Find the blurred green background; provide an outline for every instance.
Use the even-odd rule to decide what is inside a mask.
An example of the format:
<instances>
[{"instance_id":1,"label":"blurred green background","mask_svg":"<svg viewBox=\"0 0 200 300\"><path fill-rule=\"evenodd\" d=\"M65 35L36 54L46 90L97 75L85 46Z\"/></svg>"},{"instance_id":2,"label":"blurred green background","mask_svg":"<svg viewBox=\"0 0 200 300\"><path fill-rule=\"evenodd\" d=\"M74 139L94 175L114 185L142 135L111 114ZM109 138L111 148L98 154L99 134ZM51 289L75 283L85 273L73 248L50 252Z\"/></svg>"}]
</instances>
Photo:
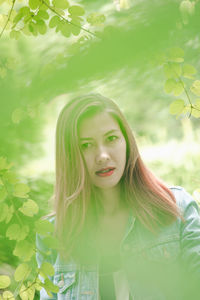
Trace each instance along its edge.
<instances>
[{"instance_id":1,"label":"blurred green background","mask_svg":"<svg viewBox=\"0 0 200 300\"><path fill-rule=\"evenodd\" d=\"M169 114L169 106L175 97L164 92L165 78L162 65L157 62L161 52L165 53L170 47L179 47L184 50L186 62L193 65L198 71L196 78L200 77L200 66L199 51L200 5L199 1L195 1L195 12L188 16L187 20L183 20L179 8L181 0L157 0L123 1L127 4L118 11L117 6L119 1L104 1L80 0L75 2L84 6L86 13L101 12L106 18L104 23L89 29L93 32L99 34L100 39L88 33L82 32L83 42L78 42L79 37L66 38L50 30L43 36L31 37L22 37L18 40L10 39L9 35L5 33L0 40L0 156L7 157L8 161L13 163L13 169L20 175L23 182L28 184L31 188L30 196L39 204L41 217L52 209L51 197L53 193L54 179L54 145L56 121L60 111L68 99L85 93L98 92L116 101L128 120L135 135L142 157L151 170L169 185L180 185L192 194L195 190L200 188L200 175L199 171L200 151L200 135L199 120L193 117L181 116L177 118ZM3 262L12 265L17 263L11 253L10 245L1 243L0 254ZM5 13L7 8L5 2L0 9L0 14Z\"/></svg>"},{"instance_id":2,"label":"blurred green background","mask_svg":"<svg viewBox=\"0 0 200 300\"><path fill-rule=\"evenodd\" d=\"M165 80L162 66L156 63L156 57L171 47L181 47L185 53L185 61L195 66L199 73L199 2L197 1L194 14L188 17L186 24L182 21L179 6L182 1L153 1L129 1L128 9L122 8L119 12L116 8L116 3L109 1L77 1L85 7L86 14L95 11L102 12L106 18L104 24L93 28L93 32L101 32L101 38L95 38L91 35L83 33L87 40L78 46L76 37L68 39L50 30L43 36L21 38L17 41L9 38L6 34L2 36L0 46L1 55L0 84L1 99L0 120L1 131L0 136L0 155L7 157L9 161L13 162L16 169L26 181L31 183L43 206L48 209L46 203L52 193L54 180L54 137L57 115L68 99L77 95L90 92L99 92L115 100L126 116L135 134L140 150L145 161L152 170L170 185L183 185L190 193L200 186L199 171L199 119L183 117L176 118L169 114L169 105L174 100L173 96L165 94L163 88Z\"/></svg>"}]
</instances>

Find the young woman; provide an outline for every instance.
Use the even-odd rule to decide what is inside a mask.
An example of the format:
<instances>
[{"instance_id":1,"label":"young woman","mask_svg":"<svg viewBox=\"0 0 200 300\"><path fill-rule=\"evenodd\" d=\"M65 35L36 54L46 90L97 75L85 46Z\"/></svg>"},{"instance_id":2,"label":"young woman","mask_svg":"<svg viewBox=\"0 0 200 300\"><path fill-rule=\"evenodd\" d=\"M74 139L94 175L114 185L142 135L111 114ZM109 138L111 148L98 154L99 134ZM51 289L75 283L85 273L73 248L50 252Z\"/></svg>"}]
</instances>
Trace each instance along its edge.
<instances>
[{"instance_id":1,"label":"young woman","mask_svg":"<svg viewBox=\"0 0 200 300\"><path fill-rule=\"evenodd\" d=\"M40 291L40 299L97 300L140 300L167 300L199 299L200 295L198 289L200 274L200 218L197 204L187 192L181 187L168 187L163 183L146 167L141 158L132 132L125 118L115 102L98 94L91 94L71 100L63 109L58 119L56 134L56 174L55 197L55 216L48 219L55 224L55 233L60 242L60 248L51 255L41 256L46 250L41 236L37 236L37 246L39 250L37 256L38 265L45 261L49 261L54 265L55 275L50 278L59 288L59 292L51 297L47 295L44 289Z\"/></svg>"}]
</instances>

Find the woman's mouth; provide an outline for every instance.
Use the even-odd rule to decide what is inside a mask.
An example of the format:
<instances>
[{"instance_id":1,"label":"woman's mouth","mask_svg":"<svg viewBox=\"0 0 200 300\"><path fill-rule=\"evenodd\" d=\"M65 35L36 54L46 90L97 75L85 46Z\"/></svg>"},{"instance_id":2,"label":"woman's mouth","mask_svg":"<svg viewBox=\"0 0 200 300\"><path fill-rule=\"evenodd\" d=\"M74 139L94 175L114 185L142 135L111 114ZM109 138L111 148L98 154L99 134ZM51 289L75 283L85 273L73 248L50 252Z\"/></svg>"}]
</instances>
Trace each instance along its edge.
<instances>
[{"instance_id":1,"label":"woman's mouth","mask_svg":"<svg viewBox=\"0 0 200 300\"><path fill-rule=\"evenodd\" d=\"M97 176L104 177L111 176L114 172L115 168L111 167L107 167L109 168L105 168L98 171L96 173Z\"/></svg>"}]
</instances>

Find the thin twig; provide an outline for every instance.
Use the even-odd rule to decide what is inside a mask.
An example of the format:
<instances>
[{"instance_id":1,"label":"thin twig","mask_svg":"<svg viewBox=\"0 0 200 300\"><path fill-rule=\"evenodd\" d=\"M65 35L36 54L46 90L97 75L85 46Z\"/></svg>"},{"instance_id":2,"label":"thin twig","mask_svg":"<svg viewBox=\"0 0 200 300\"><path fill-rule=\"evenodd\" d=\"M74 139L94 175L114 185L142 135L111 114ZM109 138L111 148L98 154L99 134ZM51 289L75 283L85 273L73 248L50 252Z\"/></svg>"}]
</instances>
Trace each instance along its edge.
<instances>
[{"instance_id":1,"label":"thin twig","mask_svg":"<svg viewBox=\"0 0 200 300\"><path fill-rule=\"evenodd\" d=\"M4 31L5 31L6 28L10 19L11 14L13 10L15 2L17 1L15 0L13 0L13 2L9 13L8 18L0 34L0 39L1 37L2 36Z\"/></svg>"},{"instance_id":2,"label":"thin twig","mask_svg":"<svg viewBox=\"0 0 200 300\"><path fill-rule=\"evenodd\" d=\"M70 21L65 18L61 15L53 8L49 5L43 0L41 0L44 5L45 5L53 12L58 16L68 23L80 29L81 29L86 32L94 36L99 38L99 36L88 30L83 27L73 23L73 22Z\"/></svg>"},{"instance_id":3,"label":"thin twig","mask_svg":"<svg viewBox=\"0 0 200 300\"><path fill-rule=\"evenodd\" d=\"M173 70L179 80L179 81L183 87L185 93L190 104L190 108L191 108L189 116L190 119L191 115L193 107L190 97L187 91L183 82L181 78L177 73L175 70ZM168 61L168 65L171 67L170 61L169 63Z\"/></svg>"},{"instance_id":4,"label":"thin twig","mask_svg":"<svg viewBox=\"0 0 200 300\"><path fill-rule=\"evenodd\" d=\"M21 288L24 282L24 278L26 278L26 274L28 273L26 273L20 283L17 287L14 292L14 295L17 291L17 294L15 297L19 295ZM34 280L30 285L31 286L24 287L26 288L22 290L21 293L25 292L26 291L30 288L35 284L38 282L36 281L38 277L39 273L38 271L37 273ZM12 297L11 297L7 299L12 299ZM18 291L17 290L18 288ZM19 294L18 292L19 291Z\"/></svg>"}]
</instances>

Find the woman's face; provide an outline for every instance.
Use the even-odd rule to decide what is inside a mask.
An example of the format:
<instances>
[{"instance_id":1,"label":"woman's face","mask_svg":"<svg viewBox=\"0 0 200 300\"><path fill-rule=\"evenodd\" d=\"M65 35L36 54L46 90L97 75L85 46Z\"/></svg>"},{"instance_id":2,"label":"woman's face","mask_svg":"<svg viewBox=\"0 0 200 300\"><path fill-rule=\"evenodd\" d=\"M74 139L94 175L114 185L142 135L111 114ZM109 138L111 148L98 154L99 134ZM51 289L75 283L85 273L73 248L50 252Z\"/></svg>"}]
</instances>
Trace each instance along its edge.
<instances>
[{"instance_id":1,"label":"woman's face","mask_svg":"<svg viewBox=\"0 0 200 300\"><path fill-rule=\"evenodd\" d=\"M102 189L107 189L115 187L119 182L123 174L125 168L126 160L126 142L124 137L117 122L110 114L106 112L102 112L94 115L94 116L85 119L81 122L79 132L80 145L88 172L91 180L94 185Z\"/></svg>"}]
</instances>

